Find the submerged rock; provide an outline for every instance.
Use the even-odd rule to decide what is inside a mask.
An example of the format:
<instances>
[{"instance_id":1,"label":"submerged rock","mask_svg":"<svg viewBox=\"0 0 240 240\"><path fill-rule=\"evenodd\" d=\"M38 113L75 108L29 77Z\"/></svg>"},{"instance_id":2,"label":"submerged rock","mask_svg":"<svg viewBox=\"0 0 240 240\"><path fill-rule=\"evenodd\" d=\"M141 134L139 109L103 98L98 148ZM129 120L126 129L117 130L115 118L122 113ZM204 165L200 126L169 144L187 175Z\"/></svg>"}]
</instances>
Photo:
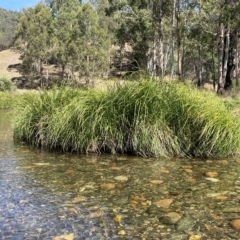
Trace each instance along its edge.
<instances>
[{"instance_id":1,"label":"submerged rock","mask_svg":"<svg viewBox=\"0 0 240 240\"><path fill-rule=\"evenodd\" d=\"M152 215L156 215L160 213L160 209L155 205L153 205L155 204L151 205L147 208L146 213Z\"/></svg>"},{"instance_id":2,"label":"submerged rock","mask_svg":"<svg viewBox=\"0 0 240 240\"><path fill-rule=\"evenodd\" d=\"M183 231L193 228L196 223L196 222L193 218L189 217L185 218L184 218L180 220L177 224L177 230L182 231Z\"/></svg>"},{"instance_id":3,"label":"submerged rock","mask_svg":"<svg viewBox=\"0 0 240 240\"><path fill-rule=\"evenodd\" d=\"M206 180L213 182L219 182L220 180L216 178L210 177L205 177Z\"/></svg>"},{"instance_id":4,"label":"submerged rock","mask_svg":"<svg viewBox=\"0 0 240 240\"><path fill-rule=\"evenodd\" d=\"M236 230L240 231L240 219L234 219L236 220L232 220L230 223L230 226Z\"/></svg>"},{"instance_id":5,"label":"submerged rock","mask_svg":"<svg viewBox=\"0 0 240 240\"><path fill-rule=\"evenodd\" d=\"M228 213L240 213L240 207L232 207L228 208L225 208L221 211Z\"/></svg>"},{"instance_id":6,"label":"submerged rock","mask_svg":"<svg viewBox=\"0 0 240 240\"><path fill-rule=\"evenodd\" d=\"M101 186L101 189L106 190L110 190L115 188L115 184L109 183L103 183L105 184L101 184L100 188Z\"/></svg>"},{"instance_id":7,"label":"submerged rock","mask_svg":"<svg viewBox=\"0 0 240 240\"><path fill-rule=\"evenodd\" d=\"M188 239L191 240L200 240L201 238L201 236L197 235L193 235Z\"/></svg>"},{"instance_id":8,"label":"submerged rock","mask_svg":"<svg viewBox=\"0 0 240 240\"><path fill-rule=\"evenodd\" d=\"M213 193L209 193L205 196L210 197L215 197L222 196L228 193L228 191L222 191L224 192Z\"/></svg>"},{"instance_id":9,"label":"submerged rock","mask_svg":"<svg viewBox=\"0 0 240 240\"><path fill-rule=\"evenodd\" d=\"M126 232L124 230L120 230L118 233L118 235L126 235Z\"/></svg>"},{"instance_id":10,"label":"submerged rock","mask_svg":"<svg viewBox=\"0 0 240 240\"><path fill-rule=\"evenodd\" d=\"M213 178L219 175L218 174L218 173L214 171L212 172L208 171L210 172L205 172L204 176L205 175L207 177Z\"/></svg>"},{"instance_id":11,"label":"submerged rock","mask_svg":"<svg viewBox=\"0 0 240 240\"><path fill-rule=\"evenodd\" d=\"M153 203L158 207L169 208L170 204L171 205L173 201L173 199L162 199Z\"/></svg>"},{"instance_id":12,"label":"submerged rock","mask_svg":"<svg viewBox=\"0 0 240 240\"><path fill-rule=\"evenodd\" d=\"M126 176L116 176L114 179L118 181L127 181L128 179L128 177Z\"/></svg>"},{"instance_id":13,"label":"submerged rock","mask_svg":"<svg viewBox=\"0 0 240 240\"><path fill-rule=\"evenodd\" d=\"M74 198L70 201L74 204L76 204L87 201L87 199L86 198L82 196L79 196Z\"/></svg>"},{"instance_id":14,"label":"submerged rock","mask_svg":"<svg viewBox=\"0 0 240 240\"><path fill-rule=\"evenodd\" d=\"M159 220L165 224L173 225L174 224L178 222L181 218L181 217L178 213L174 212L169 212L169 213L160 217Z\"/></svg>"},{"instance_id":15,"label":"submerged rock","mask_svg":"<svg viewBox=\"0 0 240 240\"><path fill-rule=\"evenodd\" d=\"M74 234L72 233L70 234L66 234L59 236L58 236L52 239L55 240L73 240L74 238Z\"/></svg>"},{"instance_id":16,"label":"submerged rock","mask_svg":"<svg viewBox=\"0 0 240 240\"><path fill-rule=\"evenodd\" d=\"M188 236L189 235L185 234L174 233L166 236L169 237L166 239L173 240L188 240Z\"/></svg>"},{"instance_id":17,"label":"submerged rock","mask_svg":"<svg viewBox=\"0 0 240 240\"><path fill-rule=\"evenodd\" d=\"M162 184L164 182L161 180L152 180L148 182L151 182L149 183L156 184Z\"/></svg>"}]
</instances>

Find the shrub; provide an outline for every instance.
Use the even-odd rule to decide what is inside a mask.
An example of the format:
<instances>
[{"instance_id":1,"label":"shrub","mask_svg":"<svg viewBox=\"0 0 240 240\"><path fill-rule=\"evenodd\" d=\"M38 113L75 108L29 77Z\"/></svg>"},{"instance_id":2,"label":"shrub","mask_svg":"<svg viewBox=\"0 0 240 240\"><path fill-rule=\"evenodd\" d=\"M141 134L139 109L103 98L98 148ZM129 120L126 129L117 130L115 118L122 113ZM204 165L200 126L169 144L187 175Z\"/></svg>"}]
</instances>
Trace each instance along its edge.
<instances>
[{"instance_id":1,"label":"shrub","mask_svg":"<svg viewBox=\"0 0 240 240\"><path fill-rule=\"evenodd\" d=\"M10 91L14 89L14 85L11 80L10 80L5 77L0 77L0 91Z\"/></svg>"}]
</instances>

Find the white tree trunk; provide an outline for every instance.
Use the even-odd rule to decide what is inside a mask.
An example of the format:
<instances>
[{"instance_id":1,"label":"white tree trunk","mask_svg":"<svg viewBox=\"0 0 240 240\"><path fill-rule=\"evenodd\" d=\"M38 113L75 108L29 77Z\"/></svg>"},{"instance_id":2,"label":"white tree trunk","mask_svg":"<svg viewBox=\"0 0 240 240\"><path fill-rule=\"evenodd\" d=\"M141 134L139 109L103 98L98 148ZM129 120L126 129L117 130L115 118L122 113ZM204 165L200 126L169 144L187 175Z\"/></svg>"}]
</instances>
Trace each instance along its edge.
<instances>
[{"instance_id":1,"label":"white tree trunk","mask_svg":"<svg viewBox=\"0 0 240 240\"><path fill-rule=\"evenodd\" d=\"M223 71L223 64L224 48L224 34L225 30L224 25L225 24L221 23L220 28L219 45L218 68L218 75L219 73L218 80L218 92L219 90L224 88L224 84Z\"/></svg>"},{"instance_id":2,"label":"white tree trunk","mask_svg":"<svg viewBox=\"0 0 240 240\"><path fill-rule=\"evenodd\" d=\"M176 11L175 13L176 7L176 0L172 0L173 7L172 10L172 30L171 49L172 47L171 52L171 78L173 78L174 72L174 53L175 37L175 17Z\"/></svg>"},{"instance_id":3,"label":"white tree trunk","mask_svg":"<svg viewBox=\"0 0 240 240\"><path fill-rule=\"evenodd\" d=\"M222 77L225 85L226 74L227 76L228 64L229 51L230 39L230 25L228 22L228 27L227 31L225 35L224 53L223 66L223 72Z\"/></svg>"},{"instance_id":4,"label":"white tree trunk","mask_svg":"<svg viewBox=\"0 0 240 240\"><path fill-rule=\"evenodd\" d=\"M236 67L235 71L236 79L236 86L239 87L239 41L237 38L237 42L236 57ZM237 30L237 36L239 36L239 32Z\"/></svg>"}]
</instances>

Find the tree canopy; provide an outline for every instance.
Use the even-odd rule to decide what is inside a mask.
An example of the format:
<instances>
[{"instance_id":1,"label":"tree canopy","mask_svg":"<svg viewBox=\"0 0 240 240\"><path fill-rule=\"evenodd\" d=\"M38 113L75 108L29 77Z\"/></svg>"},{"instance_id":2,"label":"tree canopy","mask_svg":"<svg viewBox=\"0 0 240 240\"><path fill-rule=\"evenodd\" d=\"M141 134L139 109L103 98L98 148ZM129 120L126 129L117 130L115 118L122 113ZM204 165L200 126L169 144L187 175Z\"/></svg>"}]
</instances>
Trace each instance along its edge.
<instances>
[{"instance_id":1,"label":"tree canopy","mask_svg":"<svg viewBox=\"0 0 240 240\"><path fill-rule=\"evenodd\" d=\"M26 75L34 71L42 77L43 65L48 65L50 60L60 65L62 69L62 75L67 77L69 81L84 76L87 80L102 71L106 72L108 60L107 51L109 47L109 40L106 31L101 27L97 11L90 3L81 4L78 0L59 1L55 1L46 1L46 4L41 3L37 4L34 8L30 8L23 10L23 14L19 21L16 33L16 45L23 54L23 70Z\"/></svg>"},{"instance_id":2,"label":"tree canopy","mask_svg":"<svg viewBox=\"0 0 240 240\"><path fill-rule=\"evenodd\" d=\"M240 11L240 2L235 0L152 0L148 1L142 0L92 0L88 1L70 0L46 0L46 1L24 11L17 28L17 46L23 51L25 63L35 67L41 76L41 64L46 64L50 61L54 61L61 65L62 71L70 80L75 78L83 76L87 79L109 71L110 61L113 57L110 49L114 44L119 48L120 56L118 60L118 66L122 66L125 60L122 54L128 46L131 50L129 62L133 62L153 76L165 76L176 77L180 79L190 79L195 81L198 86L202 86L206 82L212 82L222 92L232 87L232 77L238 78L238 44Z\"/></svg>"}]
</instances>

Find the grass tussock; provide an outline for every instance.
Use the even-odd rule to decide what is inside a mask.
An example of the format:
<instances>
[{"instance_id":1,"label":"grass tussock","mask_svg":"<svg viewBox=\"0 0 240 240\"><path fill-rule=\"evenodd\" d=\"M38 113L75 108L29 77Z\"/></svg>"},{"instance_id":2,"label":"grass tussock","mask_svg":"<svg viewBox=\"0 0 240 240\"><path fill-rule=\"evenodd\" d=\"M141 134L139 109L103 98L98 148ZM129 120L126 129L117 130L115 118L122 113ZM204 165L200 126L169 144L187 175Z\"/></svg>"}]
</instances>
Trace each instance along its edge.
<instances>
[{"instance_id":1,"label":"grass tussock","mask_svg":"<svg viewBox=\"0 0 240 240\"><path fill-rule=\"evenodd\" d=\"M10 92L1 92L0 90L0 109L4 109L13 108L15 106L16 100L16 95Z\"/></svg>"},{"instance_id":2,"label":"grass tussock","mask_svg":"<svg viewBox=\"0 0 240 240\"><path fill-rule=\"evenodd\" d=\"M15 89L15 85L13 84L11 80L5 77L0 77L0 91L2 92L7 91L11 91Z\"/></svg>"},{"instance_id":3,"label":"grass tussock","mask_svg":"<svg viewBox=\"0 0 240 240\"><path fill-rule=\"evenodd\" d=\"M14 91L16 88L14 84L13 84L11 80L5 77L0 76L0 109L4 109L13 108L15 104L16 100L16 94L15 96Z\"/></svg>"},{"instance_id":4,"label":"grass tussock","mask_svg":"<svg viewBox=\"0 0 240 240\"><path fill-rule=\"evenodd\" d=\"M18 112L15 122L15 136L37 146L43 146L53 149L60 149L64 151L74 151L82 153L93 152L126 153L153 157L179 156L210 157L224 156L238 152L240 145L240 124L238 118L234 116L223 100L208 92L197 90L189 86L174 83L142 81L112 87L104 91L94 89L86 90L76 90L68 88L56 89L38 94L25 94L18 108Z\"/></svg>"}]
</instances>

